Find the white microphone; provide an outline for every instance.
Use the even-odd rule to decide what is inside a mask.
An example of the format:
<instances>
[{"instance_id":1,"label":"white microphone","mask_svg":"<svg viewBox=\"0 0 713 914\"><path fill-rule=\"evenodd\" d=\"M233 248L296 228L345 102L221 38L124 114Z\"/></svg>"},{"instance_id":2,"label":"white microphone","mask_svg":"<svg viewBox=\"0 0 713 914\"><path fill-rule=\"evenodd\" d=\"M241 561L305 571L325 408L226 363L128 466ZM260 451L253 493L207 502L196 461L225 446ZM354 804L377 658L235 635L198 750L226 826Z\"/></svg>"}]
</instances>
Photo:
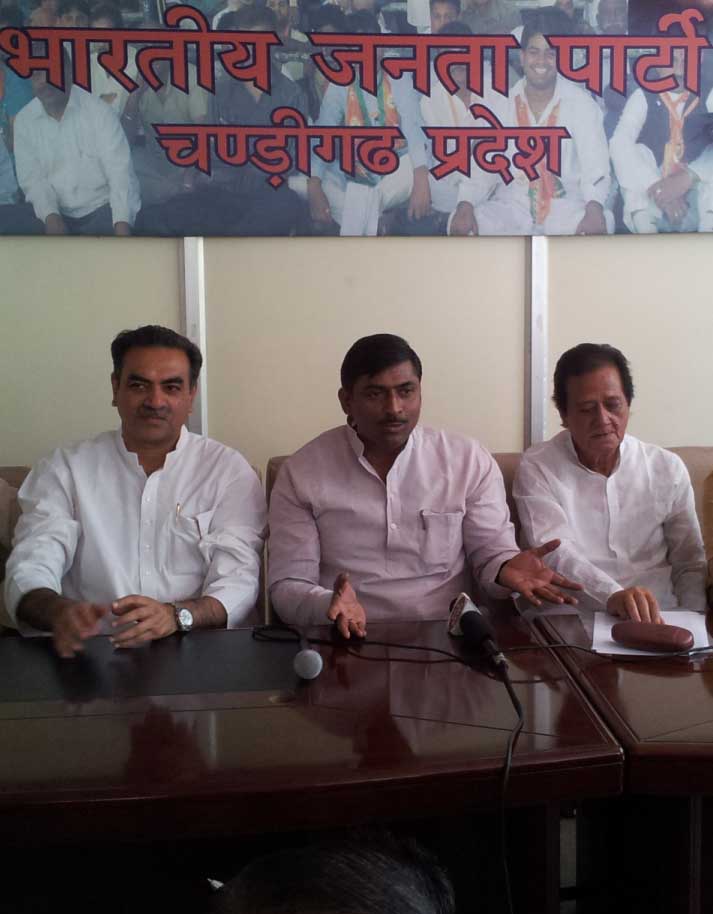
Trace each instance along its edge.
<instances>
[{"instance_id":1,"label":"white microphone","mask_svg":"<svg viewBox=\"0 0 713 914\"><path fill-rule=\"evenodd\" d=\"M318 677L323 668L323 661L319 652L310 647L309 643L306 638L300 637L300 650L295 656L293 662L293 668L298 677L304 680L312 680Z\"/></svg>"}]
</instances>

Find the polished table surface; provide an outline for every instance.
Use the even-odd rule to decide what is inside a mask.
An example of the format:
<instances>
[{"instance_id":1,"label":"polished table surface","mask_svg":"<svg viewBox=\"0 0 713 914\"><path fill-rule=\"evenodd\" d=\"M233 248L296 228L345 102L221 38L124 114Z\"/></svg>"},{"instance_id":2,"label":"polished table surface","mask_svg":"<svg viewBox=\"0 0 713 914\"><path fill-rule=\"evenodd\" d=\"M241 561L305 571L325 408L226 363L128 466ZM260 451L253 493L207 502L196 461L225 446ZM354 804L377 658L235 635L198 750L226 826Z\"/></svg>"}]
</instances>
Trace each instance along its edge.
<instances>
[{"instance_id":1,"label":"polished table surface","mask_svg":"<svg viewBox=\"0 0 713 914\"><path fill-rule=\"evenodd\" d=\"M713 870L709 864L713 850L713 655L691 660L683 657L606 658L567 648L557 649L575 679L619 740L625 752L625 797L605 803L583 804L579 815L578 882L586 893L592 889L591 905L578 908L585 914L610 909L613 904L631 913L696 914L713 911ZM562 642L586 648L592 647L593 614L584 612L581 616L549 615L536 623L551 643ZM602 886L610 895L602 897Z\"/></svg>"},{"instance_id":2,"label":"polished table surface","mask_svg":"<svg viewBox=\"0 0 713 914\"><path fill-rule=\"evenodd\" d=\"M640 794L681 794L683 784L687 793L713 794L713 654L690 660L684 657L644 656L610 659L576 650L561 649L561 655L587 695L615 733L626 752L626 790ZM551 642L559 641L588 648L592 645L593 616L584 613L581 618L574 615L553 615L542 618L538 623Z\"/></svg>"},{"instance_id":3,"label":"polished table surface","mask_svg":"<svg viewBox=\"0 0 713 914\"><path fill-rule=\"evenodd\" d=\"M256 642L249 631L199 631L128 651L114 651L106 638L92 639L83 655L71 661L55 658L49 639L0 637L0 839L18 841L160 837L177 833L196 837L295 828L317 828L443 813L444 809L477 810L496 807L506 741L517 719L503 685L485 673L432 653L374 645L378 641L459 650L442 622L371 624L368 642L356 647L332 642L329 628L310 631L328 642L318 647L326 663L318 680L302 684L291 670L296 645ZM545 649L509 653L511 673L525 710L525 726L516 749L507 801L514 806L616 794L622 788L622 750L568 677L562 664ZM531 629L512 612L496 626L502 648L511 649L537 643Z\"/></svg>"}]
</instances>

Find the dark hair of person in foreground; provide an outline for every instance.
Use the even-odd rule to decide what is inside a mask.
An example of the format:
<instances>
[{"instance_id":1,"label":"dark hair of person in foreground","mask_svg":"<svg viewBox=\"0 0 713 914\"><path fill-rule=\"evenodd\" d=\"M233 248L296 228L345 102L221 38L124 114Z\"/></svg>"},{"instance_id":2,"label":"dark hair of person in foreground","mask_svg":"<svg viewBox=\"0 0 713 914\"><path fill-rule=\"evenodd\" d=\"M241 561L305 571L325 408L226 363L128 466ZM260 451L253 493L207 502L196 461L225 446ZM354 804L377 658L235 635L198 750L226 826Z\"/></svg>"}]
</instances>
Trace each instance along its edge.
<instances>
[{"instance_id":1,"label":"dark hair of person in foreground","mask_svg":"<svg viewBox=\"0 0 713 914\"><path fill-rule=\"evenodd\" d=\"M373 376L402 362L411 361L418 379L422 379L422 366L420 358L404 339L392 334L375 334L360 339L354 343L347 353L343 361L340 374L341 386L346 390L351 390L358 378L364 375Z\"/></svg>"},{"instance_id":2,"label":"dark hair of person in foreground","mask_svg":"<svg viewBox=\"0 0 713 914\"><path fill-rule=\"evenodd\" d=\"M279 851L259 858L249 864L216 894L214 914L455 914L453 889L447 876L433 858L413 841L400 839L383 833L368 833L343 839Z\"/></svg>"},{"instance_id":3,"label":"dark hair of person in foreground","mask_svg":"<svg viewBox=\"0 0 713 914\"><path fill-rule=\"evenodd\" d=\"M607 344L582 343L566 351L558 360L554 375L554 394L553 399L560 414L564 416L567 412L567 382L570 377L578 377L592 372L610 364L617 369L621 379L622 389L628 404L631 405L634 395L634 385L628 360L619 349Z\"/></svg>"}]
</instances>

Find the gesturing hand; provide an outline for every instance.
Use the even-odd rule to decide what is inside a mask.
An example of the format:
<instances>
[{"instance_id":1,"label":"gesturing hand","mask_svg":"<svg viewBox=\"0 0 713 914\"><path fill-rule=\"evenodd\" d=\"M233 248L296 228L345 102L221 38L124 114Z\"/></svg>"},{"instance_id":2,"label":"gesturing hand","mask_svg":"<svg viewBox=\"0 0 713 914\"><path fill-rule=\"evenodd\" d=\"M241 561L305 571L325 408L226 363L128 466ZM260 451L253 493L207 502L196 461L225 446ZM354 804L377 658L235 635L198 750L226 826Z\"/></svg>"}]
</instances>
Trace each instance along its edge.
<instances>
[{"instance_id":1,"label":"gesturing hand","mask_svg":"<svg viewBox=\"0 0 713 914\"><path fill-rule=\"evenodd\" d=\"M540 546L523 551L502 566L497 579L497 583L519 593L535 606L541 605L542 600L560 604L565 603L576 605L578 600L573 596L563 593L557 588L561 587L571 590L583 590L581 585L566 578L547 566L541 558L559 547L561 540L552 540Z\"/></svg>"},{"instance_id":2,"label":"gesturing hand","mask_svg":"<svg viewBox=\"0 0 713 914\"><path fill-rule=\"evenodd\" d=\"M98 634L100 626L98 621L108 612L107 607L87 602L74 602L64 606L57 612L52 626L53 642L58 655L64 658L74 657L76 652L83 650L85 640Z\"/></svg>"},{"instance_id":3,"label":"gesturing hand","mask_svg":"<svg viewBox=\"0 0 713 914\"><path fill-rule=\"evenodd\" d=\"M132 623L129 627L114 635L111 640L116 647L133 647L146 642L168 636L177 630L174 609L170 604L162 603L148 597L134 594L122 598L112 603L112 612L119 618L111 624L115 628L126 626Z\"/></svg>"},{"instance_id":4,"label":"gesturing hand","mask_svg":"<svg viewBox=\"0 0 713 914\"><path fill-rule=\"evenodd\" d=\"M342 571L335 580L333 594L327 614L329 619L336 622L339 632L345 639L349 639L352 633L361 638L366 637L366 612L359 602L355 592L350 582L348 573Z\"/></svg>"}]
</instances>

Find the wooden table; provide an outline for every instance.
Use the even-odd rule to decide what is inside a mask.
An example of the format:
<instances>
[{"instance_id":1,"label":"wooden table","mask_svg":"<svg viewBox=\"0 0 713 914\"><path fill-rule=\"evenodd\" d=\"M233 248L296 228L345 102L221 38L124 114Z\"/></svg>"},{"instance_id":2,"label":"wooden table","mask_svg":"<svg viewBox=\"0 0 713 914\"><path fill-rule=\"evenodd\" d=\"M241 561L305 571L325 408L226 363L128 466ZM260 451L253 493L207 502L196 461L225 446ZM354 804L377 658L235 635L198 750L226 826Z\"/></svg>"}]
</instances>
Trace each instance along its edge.
<instances>
[{"instance_id":1,"label":"wooden table","mask_svg":"<svg viewBox=\"0 0 713 914\"><path fill-rule=\"evenodd\" d=\"M126 652L115 652L105 637L92 640L83 656L71 661L57 660L47 639L0 638L0 842L33 848L50 844L229 837L413 820L461 823L482 816L490 829L498 806L500 778L507 736L517 720L504 687L484 672L455 662L425 663L442 657L424 650L413 652L367 643L352 649L342 643L320 646L326 666L317 681L300 684L291 668L296 645L258 643L246 631L199 631ZM622 788L622 750L548 650L511 653L511 673L525 711L525 726L515 753L506 804L512 808L508 834L517 895L530 900L519 910L558 911L558 813L561 800L615 795ZM369 640L459 650L439 622L370 625ZM530 628L512 613L496 627L503 648L537 644ZM329 628L312 633L330 639Z\"/></svg>"},{"instance_id":2,"label":"wooden table","mask_svg":"<svg viewBox=\"0 0 713 914\"><path fill-rule=\"evenodd\" d=\"M565 648L560 654L575 679L617 737L625 751L625 798L608 804L584 805L581 828L578 885L592 896L589 906L584 900L580 910L619 910L692 914L713 911L710 801L705 798L713 796L713 659L655 658L609 659ZM592 641L593 615L584 613L581 619L576 616L548 616L537 623L548 639L590 648Z\"/></svg>"}]
</instances>

